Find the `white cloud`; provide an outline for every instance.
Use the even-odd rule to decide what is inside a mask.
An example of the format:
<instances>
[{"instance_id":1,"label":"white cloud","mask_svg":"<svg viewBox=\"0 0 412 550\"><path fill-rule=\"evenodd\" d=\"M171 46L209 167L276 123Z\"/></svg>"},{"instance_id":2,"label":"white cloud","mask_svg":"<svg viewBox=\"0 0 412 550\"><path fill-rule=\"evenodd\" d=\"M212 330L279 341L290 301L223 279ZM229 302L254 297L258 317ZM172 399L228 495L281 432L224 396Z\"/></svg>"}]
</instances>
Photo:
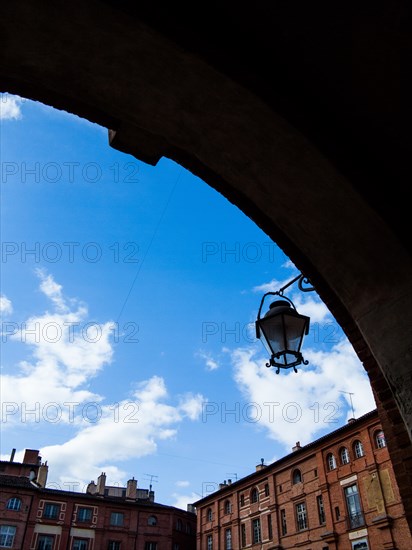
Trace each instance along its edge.
<instances>
[{"instance_id":1,"label":"white cloud","mask_svg":"<svg viewBox=\"0 0 412 550\"><path fill-rule=\"evenodd\" d=\"M203 405L205 401L205 397L200 394L193 395L189 393L184 396L181 400L179 406L180 410L189 418L192 420L197 420L200 416L203 409Z\"/></svg>"},{"instance_id":2,"label":"white cloud","mask_svg":"<svg viewBox=\"0 0 412 550\"><path fill-rule=\"evenodd\" d=\"M0 120L18 120L22 118L21 106L22 100L20 97L7 94L1 94L0 101Z\"/></svg>"},{"instance_id":3,"label":"white cloud","mask_svg":"<svg viewBox=\"0 0 412 550\"><path fill-rule=\"evenodd\" d=\"M1 295L0 298L0 312L2 315L5 314L11 314L13 311L12 303L5 295Z\"/></svg>"},{"instance_id":4,"label":"white cloud","mask_svg":"<svg viewBox=\"0 0 412 550\"><path fill-rule=\"evenodd\" d=\"M186 480L180 480L175 482L176 486L181 487L188 487L190 484L190 482Z\"/></svg>"},{"instance_id":5,"label":"white cloud","mask_svg":"<svg viewBox=\"0 0 412 550\"><path fill-rule=\"evenodd\" d=\"M205 352L207 351L200 350L200 351L195 354L200 358L205 361L206 369L209 371L217 370L220 366L218 362L213 358L210 352Z\"/></svg>"},{"instance_id":6,"label":"white cloud","mask_svg":"<svg viewBox=\"0 0 412 550\"><path fill-rule=\"evenodd\" d=\"M36 269L35 271L38 276L41 280L40 289L54 304L56 306L57 310L63 312L68 311L68 308L63 297L62 292L62 285L55 282L52 276L46 274L45 270L41 269Z\"/></svg>"},{"instance_id":7,"label":"white cloud","mask_svg":"<svg viewBox=\"0 0 412 550\"><path fill-rule=\"evenodd\" d=\"M124 400L116 404L102 405L95 404L91 410L92 416L87 409L90 405L83 406L83 420L77 434L63 444L48 446L41 449L41 453L53 466L53 478L59 482L69 479L80 484L96 478L102 471L106 471L108 484L125 483L124 472L116 465L120 462L153 454L157 449L159 441L176 438L177 427L188 415L181 412L191 408L192 395L187 403L183 400L176 406L165 402L168 396L164 380L160 377L154 376L148 380L139 383L138 387L129 400ZM95 418L94 422L89 422L88 417Z\"/></svg>"},{"instance_id":8,"label":"white cloud","mask_svg":"<svg viewBox=\"0 0 412 550\"><path fill-rule=\"evenodd\" d=\"M113 350L110 340L112 324L108 322L98 325L98 338L86 338L80 329L88 319L88 309L76 300L69 300L64 296L62 286L42 271L37 271L40 281L40 289L51 301L53 311L29 318L24 325L11 339L30 345L32 360L19 363L19 372L2 376L3 427L15 427L18 422L28 427L35 424L72 426L75 434L63 443L41 448L41 455L51 466L48 479L62 488L73 487L81 491L89 481L98 477L103 470L107 473L107 484L123 484L127 481L126 473L117 463L145 456L156 452L159 442L176 438L179 424L186 420L198 420L205 398L200 394L188 394L177 397L176 404L167 403L169 396L165 381L162 377L156 375L147 380L136 382L129 398L115 403L104 403L104 397L88 390L86 385L112 360ZM22 455L23 451L18 451L17 456Z\"/></svg>"},{"instance_id":9,"label":"white cloud","mask_svg":"<svg viewBox=\"0 0 412 550\"><path fill-rule=\"evenodd\" d=\"M82 403L101 400L102 398L85 388L85 384L100 372L102 368L112 360L113 350L110 340L113 332L113 323L110 321L100 324L88 322L88 309L74 300L69 300L71 308L63 295L61 285L56 283L51 275L38 271L37 273L41 280L40 289L51 301L55 310L27 319L14 334L10 335L10 344L14 341L29 345L32 359L19 362L17 373L3 375L1 379L3 403L10 403L8 413L17 407L15 414L8 414L6 427L12 425L13 421L20 421L25 411L35 411L35 415L27 415L28 420L36 422L49 421L48 416L53 410L51 403L60 404L61 421L69 421L69 410L63 403Z\"/></svg>"},{"instance_id":10,"label":"white cloud","mask_svg":"<svg viewBox=\"0 0 412 550\"><path fill-rule=\"evenodd\" d=\"M186 511L187 510L187 506L188 504L192 504L197 501L202 497L198 494L193 492L191 494L187 495L181 495L177 493L173 493L172 496L175 500L172 504L174 507L182 509Z\"/></svg>"},{"instance_id":11,"label":"white cloud","mask_svg":"<svg viewBox=\"0 0 412 550\"><path fill-rule=\"evenodd\" d=\"M335 429L342 420L346 420L353 415L349 409L345 419L341 418L347 408L349 396L340 392L352 392L356 418L376 407L368 377L349 343L343 340L337 343L328 353L305 349L305 356L310 362L308 366L299 366L297 374L292 371L282 371L277 375L274 368L265 368L266 359L258 360L250 349L237 349L232 354L235 380L247 401L243 411L243 420L258 428L266 430L269 437L281 443L289 453L298 440L303 445L310 443L318 436Z\"/></svg>"}]
</instances>

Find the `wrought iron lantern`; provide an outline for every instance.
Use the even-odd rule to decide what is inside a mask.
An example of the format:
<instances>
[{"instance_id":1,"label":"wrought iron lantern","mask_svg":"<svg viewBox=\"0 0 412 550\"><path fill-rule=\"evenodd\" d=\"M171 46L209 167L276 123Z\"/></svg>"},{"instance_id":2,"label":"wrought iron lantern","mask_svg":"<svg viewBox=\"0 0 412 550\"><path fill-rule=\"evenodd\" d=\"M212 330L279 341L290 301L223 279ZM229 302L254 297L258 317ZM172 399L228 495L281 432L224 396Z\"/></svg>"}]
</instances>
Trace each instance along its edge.
<instances>
[{"instance_id":1,"label":"wrought iron lantern","mask_svg":"<svg viewBox=\"0 0 412 550\"><path fill-rule=\"evenodd\" d=\"M288 283L278 291L266 293L262 298L256 322L256 335L262 342L270 356L269 363L266 363L267 368L273 366L277 367L276 373L279 374L280 369L285 369L292 368L297 372L296 366L302 364L307 365L308 361L304 359L301 350L304 337L309 331L310 317L298 313L292 301L283 295L283 291L297 281L301 291L306 292L314 290L312 286L302 286L310 282L301 274ZM261 312L265 298L270 295L275 296L279 298L271 303L269 309L263 317L261 317Z\"/></svg>"}]
</instances>

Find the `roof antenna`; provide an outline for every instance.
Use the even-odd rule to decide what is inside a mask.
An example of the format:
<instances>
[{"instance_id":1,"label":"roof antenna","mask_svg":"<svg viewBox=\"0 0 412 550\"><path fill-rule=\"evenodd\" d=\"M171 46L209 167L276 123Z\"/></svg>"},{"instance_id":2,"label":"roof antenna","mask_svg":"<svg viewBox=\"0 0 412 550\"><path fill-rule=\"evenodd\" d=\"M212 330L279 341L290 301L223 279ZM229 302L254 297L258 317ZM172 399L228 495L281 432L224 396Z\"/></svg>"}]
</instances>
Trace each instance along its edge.
<instances>
[{"instance_id":1,"label":"roof antenna","mask_svg":"<svg viewBox=\"0 0 412 550\"><path fill-rule=\"evenodd\" d=\"M153 481L157 482L158 480L153 478L158 478L158 476L157 475L149 474L143 474L149 477L150 479L149 491L152 491L152 483Z\"/></svg>"},{"instance_id":2,"label":"roof antenna","mask_svg":"<svg viewBox=\"0 0 412 550\"><path fill-rule=\"evenodd\" d=\"M348 392L340 390L341 393L348 394L350 399L350 403L352 412L352 416L354 420L355 418L355 414L352 399L352 395L354 395L354 393L352 392Z\"/></svg>"}]
</instances>

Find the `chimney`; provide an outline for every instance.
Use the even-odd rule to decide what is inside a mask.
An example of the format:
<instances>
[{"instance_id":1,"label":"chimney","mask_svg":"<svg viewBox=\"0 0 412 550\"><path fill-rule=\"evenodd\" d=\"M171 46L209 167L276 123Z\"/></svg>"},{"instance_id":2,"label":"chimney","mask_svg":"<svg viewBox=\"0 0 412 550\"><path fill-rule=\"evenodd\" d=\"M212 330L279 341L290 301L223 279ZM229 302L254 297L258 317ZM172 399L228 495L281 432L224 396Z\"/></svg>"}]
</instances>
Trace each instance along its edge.
<instances>
[{"instance_id":1,"label":"chimney","mask_svg":"<svg viewBox=\"0 0 412 550\"><path fill-rule=\"evenodd\" d=\"M48 469L47 460L44 464L40 465L40 466L38 470L36 482L40 487L45 488L46 486L48 473Z\"/></svg>"},{"instance_id":2,"label":"chimney","mask_svg":"<svg viewBox=\"0 0 412 550\"><path fill-rule=\"evenodd\" d=\"M86 493L91 494L96 494L97 487L95 482L92 480L87 486Z\"/></svg>"},{"instance_id":3,"label":"chimney","mask_svg":"<svg viewBox=\"0 0 412 550\"><path fill-rule=\"evenodd\" d=\"M232 480L230 479L227 480L228 485L231 485L232 484Z\"/></svg>"},{"instance_id":4,"label":"chimney","mask_svg":"<svg viewBox=\"0 0 412 550\"><path fill-rule=\"evenodd\" d=\"M105 490L106 480L106 476L105 472L102 472L97 481L97 494L100 495L104 496Z\"/></svg>"},{"instance_id":5,"label":"chimney","mask_svg":"<svg viewBox=\"0 0 412 550\"><path fill-rule=\"evenodd\" d=\"M301 447L299 440L293 448L292 446L292 450L293 452L299 450Z\"/></svg>"},{"instance_id":6,"label":"chimney","mask_svg":"<svg viewBox=\"0 0 412 550\"><path fill-rule=\"evenodd\" d=\"M264 458L261 458L261 463L257 465L256 466L256 471L260 471L264 469L265 467L266 469L266 465L264 463Z\"/></svg>"},{"instance_id":7,"label":"chimney","mask_svg":"<svg viewBox=\"0 0 412 550\"><path fill-rule=\"evenodd\" d=\"M187 512L191 513L196 514L196 509L194 505L192 504L187 504Z\"/></svg>"},{"instance_id":8,"label":"chimney","mask_svg":"<svg viewBox=\"0 0 412 550\"><path fill-rule=\"evenodd\" d=\"M225 479L222 484L221 482L219 485L219 490L222 489L227 486L226 481Z\"/></svg>"},{"instance_id":9,"label":"chimney","mask_svg":"<svg viewBox=\"0 0 412 550\"><path fill-rule=\"evenodd\" d=\"M14 460L14 458L16 451L15 447L14 449L13 447L10 458L10 462L13 462Z\"/></svg>"},{"instance_id":10,"label":"chimney","mask_svg":"<svg viewBox=\"0 0 412 550\"><path fill-rule=\"evenodd\" d=\"M355 422L356 419L354 418L349 418L348 420L348 424Z\"/></svg>"},{"instance_id":11,"label":"chimney","mask_svg":"<svg viewBox=\"0 0 412 550\"><path fill-rule=\"evenodd\" d=\"M126 498L136 500L137 496L137 482L138 481L133 478L129 480L128 480L127 484L126 493Z\"/></svg>"},{"instance_id":12,"label":"chimney","mask_svg":"<svg viewBox=\"0 0 412 550\"><path fill-rule=\"evenodd\" d=\"M23 463L27 464L31 464L38 465L41 463L41 459L39 456L39 452L38 450L26 449L24 454Z\"/></svg>"}]
</instances>

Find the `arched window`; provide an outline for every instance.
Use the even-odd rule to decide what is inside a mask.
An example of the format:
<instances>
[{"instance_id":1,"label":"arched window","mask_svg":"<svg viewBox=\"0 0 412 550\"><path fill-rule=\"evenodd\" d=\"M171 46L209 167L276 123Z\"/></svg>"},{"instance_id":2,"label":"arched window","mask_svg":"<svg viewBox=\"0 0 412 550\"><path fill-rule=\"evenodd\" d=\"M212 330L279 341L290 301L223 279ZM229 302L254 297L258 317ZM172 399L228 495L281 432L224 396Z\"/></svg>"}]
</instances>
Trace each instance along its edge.
<instances>
[{"instance_id":1,"label":"arched window","mask_svg":"<svg viewBox=\"0 0 412 550\"><path fill-rule=\"evenodd\" d=\"M382 448L386 447L386 441L384 433L382 430L379 430L379 431L375 433L375 439L376 447L378 448Z\"/></svg>"},{"instance_id":2,"label":"arched window","mask_svg":"<svg viewBox=\"0 0 412 550\"><path fill-rule=\"evenodd\" d=\"M259 496L257 488L253 488L251 492L250 498L252 503L254 503L258 502L259 498Z\"/></svg>"},{"instance_id":3,"label":"arched window","mask_svg":"<svg viewBox=\"0 0 412 550\"><path fill-rule=\"evenodd\" d=\"M224 504L224 513L226 514L230 514L231 512L231 502L228 500L226 500Z\"/></svg>"},{"instance_id":4,"label":"arched window","mask_svg":"<svg viewBox=\"0 0 412 550\"><path fill-rule=\"evenodd\" d=\"M157 525L157 520L156 516L152 515L148 517L148 522L147 520L148 525L153 526Z\"/></svg>"},{"instance_id":5,"label":"arched window","mask_svg":"<svg viewBox=\"0 0 412 550\"><path fill-rule=\"evenodd\" d=\"M364 451L363 446L360 440L356 440L353 445L354 453L356 458L360 458L360 457L364 456Z\"/></svg>"},{"instance_id":6,"label":"arched window","mask_svg":"<svg viewBox=\"0 0 412 550\"><path fill-rule=\"evenodd\" d=\"M341 463L344 465L349 463L350 461L349 453L347 448L346 447L342 447L340 451L340 455Z\"/></svg>"},{"instance_id":7,"label":"arched window","mask_svg":"<svg viewBox=\"0 0 412 550\"><path fill-rule=\"evenodd\" d=\"M10 510L19 511L21 507L21 501L19 498L15 497L11 498L10 498L7 503L7 509Z\"/></svg>"},{"instance_id":8,"label":"arched window","mask_svg":"<svg viewBox=\"0 0 412 550\"><path fill-rule=\"evenodd\" d=\"M302 475L300 470L299 469L295 469L293 472L293 475L292 480L293 484L301 483L302 481Z\"/></svg>"},{"instance_id":9,"label":"arched window","mask_svg":"<svg viewBox=\"0 0 412 550\"><path fill-rule=\"evenodd\" d=\"M331 453L330 452L327 456L327 462L328 470L331 470L329 471L336 469L336 460L333 454Z\"/></svg>"},{"instance_id":10,"label":"arched window","mask_svg":"<svg viewBox=\"0 0 412 550\"><path fill-rule=\"evenodd\" d=\"M207 510L207 521L212 521L212 510L213 509L209 508Z\"/></svg>"}]
</instances>

